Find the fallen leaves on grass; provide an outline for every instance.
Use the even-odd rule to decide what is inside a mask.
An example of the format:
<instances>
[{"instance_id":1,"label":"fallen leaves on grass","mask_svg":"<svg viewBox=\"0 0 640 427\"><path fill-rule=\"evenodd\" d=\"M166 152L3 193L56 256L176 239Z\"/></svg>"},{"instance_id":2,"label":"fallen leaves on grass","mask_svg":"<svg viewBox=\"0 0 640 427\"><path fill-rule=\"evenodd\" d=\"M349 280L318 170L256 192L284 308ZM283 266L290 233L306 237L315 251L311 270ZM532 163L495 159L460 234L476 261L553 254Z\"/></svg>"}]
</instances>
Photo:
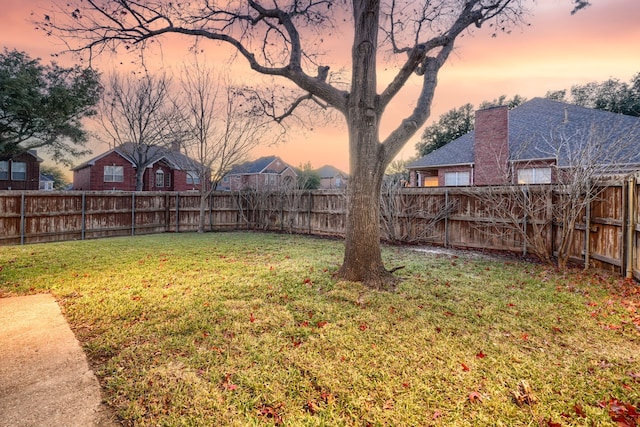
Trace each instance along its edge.
<instances>
[{"instance_id":1,"label":"fallen leaves on grass","mask_svg":"<svg viewBox=\"0 0 640 427\"><path fill-rule=\"evenodd\" d=\"M637 408L629 403L622 402L612 397L608 400L604 400L599 403L602 408L607 409L612 420L616 423L618 427L637 427L640 420L640 414Z\"/></svg>"},{"instance_id":2,"label":"fallen leaves on grass","mask_svg":"<svg viewBox=\"0 0 640 427\"><path fill-rule=\"evenodd\" d=\"M518 406L522 406L526 404L531 405L537 403L538 399L534 394L532 388L526 380L521 380L518 384L517 389L512 391L512 395L515 401Z\"/></svg>"},{"instance_id":3,"label":"fallen leaves on grass","mask_svg":"<svg viewBox=\"0 0 640 427\"><path fill-rule=\"evenodd\" d=\"M469 393L468 398L471 403L479 403L483 401L482 397L480 393L474 391L474 392Z\"/></svg>"},{"instance_id":4,"label":"fallen leaves on grass","mask_svg":"<svg viewBox=\"0 0 640 427\"><path fill-rule=\"evenodd\" d=\"M262 418L264 418L269 421L278 426L283 424L283 419L281 413L284 406L281 402L280 404L273 405L265 404L261 405L258 409L258 415Z\"/></svg>"}]
</instances>

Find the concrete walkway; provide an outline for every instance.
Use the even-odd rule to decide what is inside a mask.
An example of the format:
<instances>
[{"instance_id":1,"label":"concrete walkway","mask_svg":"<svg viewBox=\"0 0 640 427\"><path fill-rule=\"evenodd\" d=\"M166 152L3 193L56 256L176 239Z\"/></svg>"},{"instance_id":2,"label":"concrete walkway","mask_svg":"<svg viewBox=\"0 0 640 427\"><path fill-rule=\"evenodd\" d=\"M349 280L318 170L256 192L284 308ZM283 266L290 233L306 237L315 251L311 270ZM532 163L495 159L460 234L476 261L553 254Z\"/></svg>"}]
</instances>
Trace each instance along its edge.
<instances>
[{"instance_id":1,"label":"concrete walkway","mask_svg":"<svg viewBox=\"0 0 640 427\"><path fill-rule=\"evenodd\" d=\"M116 426L109 411L101 404L100 385L89 367L82 349L61 313L59 306L51 295L40 294L20 297L0 298L0 427L46 426L51 427L89 427L93 426L108 427Z\"/></svg>"}]
</instances>

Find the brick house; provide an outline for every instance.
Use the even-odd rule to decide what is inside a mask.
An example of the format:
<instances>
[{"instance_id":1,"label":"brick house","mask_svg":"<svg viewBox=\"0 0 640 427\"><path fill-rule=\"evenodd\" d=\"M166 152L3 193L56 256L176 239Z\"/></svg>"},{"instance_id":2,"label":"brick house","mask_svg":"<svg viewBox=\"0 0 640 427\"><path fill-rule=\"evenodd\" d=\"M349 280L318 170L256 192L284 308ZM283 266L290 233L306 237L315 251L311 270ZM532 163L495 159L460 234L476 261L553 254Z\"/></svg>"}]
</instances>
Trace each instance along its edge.
<instances>
[{"instance_id":1,"label":"brick house","mask_svg":"<svg viewBox=\"0 0 640 427\"><path fill-rule=\"evenodd\" d=\"M610 174L615 167L615 173L626 173L640 170L640 118L587 108L542 98L535 98L509 111L505 105L477 111L475 118L475 129L408 165L411 186L476 186L516 184L546 184L558 181L559 171L572 167L581 161L600 166L605 174ZM576 157L584 155L584 160Z\"/></svg>"},{"instance_id":2,"label":"brick house","mask_svg":"<svg viewBox=\"0 0 640 427\"><path fill-rule=\"evenodd\" d=\"M31 150L9 157L0 157L0 190L38 190L40 185L40 164L43 160L37 156L36 150Z\"/></svg>"},{"instance_id":3,"label":"brick house","mask_svg":"<svg viewBox=\"0 0 640 427\"><path fill-rule=\"evenodd\" d=\"M346 187L348 179L348 175L335 167L330 165L326 165L319 168L315 171L320 177L320 189L342 189Z\"/></svg>"},{"instance_id":4,"label":"brick house","mask_svg":"<svg viewBox=\"0 0 640 427\"><path fill-rule=\"evenodd\" d=\"M87 191L136 191L136 163L133 159L134 151L134 144L123 144L115 148L99 155L73 169L73 189ZM198 172L202 166L197 162L183 154L175 147L170 148L155 146L145 147L147 160L143 180L143 191L184 191L197 190L201 188L200 178Z\"/></svg>"},{"instance_id":5,"label":"brick house","mask_svg":"<svg viewBox=\"0 0 640 427\"><path fill-rule=\"evenodd\" d=\"M231 170L223 177L217 188L224 191L236 191L249 189L270 190L274 190L295 184L298 176L294 168L276 156L266 156L253 161L233 166Z\"/></svg>"}]
</instances>

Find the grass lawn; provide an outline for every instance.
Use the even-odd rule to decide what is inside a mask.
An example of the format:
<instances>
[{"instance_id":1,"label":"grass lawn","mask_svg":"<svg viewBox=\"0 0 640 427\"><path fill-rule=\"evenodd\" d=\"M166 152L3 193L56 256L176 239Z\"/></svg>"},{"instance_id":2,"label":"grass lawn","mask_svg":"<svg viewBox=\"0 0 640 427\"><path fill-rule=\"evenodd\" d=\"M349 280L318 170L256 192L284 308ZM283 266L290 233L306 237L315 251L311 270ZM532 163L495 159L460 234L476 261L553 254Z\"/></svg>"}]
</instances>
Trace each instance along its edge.
<instances>
[{"instance_id":1,"label":"grass lawn","mask_svg":"<svg viewBox=\"0 0 640 427\"><path fill-rule=\"evenodd\" d=\"M205 234L172 234L8 247L0 247L0 296L50 292L58 299L71 326L83 346L101 382L107 403L116 410L124 425L157 426L250 426L254 425L335 426L636 426L640 401L640 294L636 284L602 274L575 272L561 274L543 266L512 260L502 261L417 253L406 248L384 248L386 266L406 266L395 274L404 278L394 293L373 292L355 283L337 282L331 277L342 261L343 242L285 235L252 233L209 233Z\"/></svg>"}]
</instances>

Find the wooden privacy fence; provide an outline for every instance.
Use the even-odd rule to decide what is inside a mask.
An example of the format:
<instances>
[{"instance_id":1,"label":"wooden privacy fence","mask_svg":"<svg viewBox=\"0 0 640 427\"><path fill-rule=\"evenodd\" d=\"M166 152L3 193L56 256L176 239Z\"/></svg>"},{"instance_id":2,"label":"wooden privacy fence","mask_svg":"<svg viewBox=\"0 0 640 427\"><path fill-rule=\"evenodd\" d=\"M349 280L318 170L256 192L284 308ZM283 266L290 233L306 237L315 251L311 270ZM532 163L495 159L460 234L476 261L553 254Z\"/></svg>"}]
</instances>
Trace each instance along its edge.
<instances>
[{"instance_id":1,"label":"wooden privacy fence","mask_svg":"<svg viewBox=\"0 0 640 427\"><path fill-rule=\"evenodd\" d=\"M383 239L393 242L508 251L524 253L531 252L530 243L535 236L551 255L556 252L562 235L562 225L554 216L554 206L560 196L544 186L529 188L525 197L535 207L527 212L509 201L509 188L395 188L384 194L381 203ZM2 191L0 195L0 244L9 245L157 233L194 231L198 229L200 197L197 193L153 192L32 192ZM214 193L206 202L204 228L208 231L255 229L324 236L344 236L346 213L346 197L342 191L303 191L282 193L268 192ZM573 261L618 272L628 277L640 278L640 260L636 249L640 243L640 224L638 196L639 187L635 180L623 180L603 187L597 198L578 216L569 250ZM527 233L526 240L521 230Z\"/></svg>"}]
</instances>

